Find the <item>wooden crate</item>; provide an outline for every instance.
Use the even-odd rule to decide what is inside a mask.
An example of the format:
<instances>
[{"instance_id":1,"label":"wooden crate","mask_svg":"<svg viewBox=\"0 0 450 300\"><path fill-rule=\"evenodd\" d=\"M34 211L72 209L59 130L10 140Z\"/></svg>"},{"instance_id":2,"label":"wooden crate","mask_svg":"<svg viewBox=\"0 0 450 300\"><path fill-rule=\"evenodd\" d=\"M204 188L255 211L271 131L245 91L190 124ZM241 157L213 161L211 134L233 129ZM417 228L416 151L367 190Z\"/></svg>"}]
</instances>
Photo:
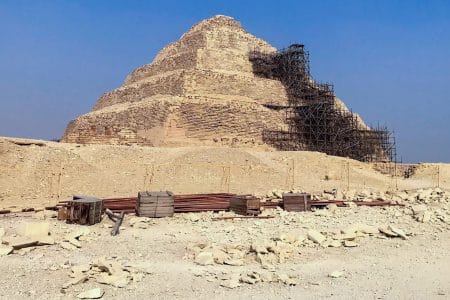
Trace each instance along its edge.
<instances>
[{"instance_id":1,"label":"wooden crate","mask_svg":"<svg viewBox=\"0 0 450 300\"><path fill-rule=\"evenodd\" d=\"M136 207L136 212L138 216L149 217L155 218L173 216L174 212L174 200L173 193L168 191L156 192L151 192L148 191L144 192L139 192Z\"/></svg>"},{"instance_id":2,"label":"wooden crate","mask_svg":"<svg viewBox=\"0 0 450 300\"><path fill-rule=\"evenodd\" d=\"M103 204L102 200L92 197L86 197L74 196L73 200L68 202L67 215L67 223L74 223L82 225L92 225L101 222Z\"/></svg>"},{"instance_id":3,"label":"wooden crate","mask_svg":"<svg viewBox=\"0 0 450 300\"><path fill-rule=\"evenodd\" d=\"M286 211L310 211L311 209L311 194L305 193L285 193L282 195L283 199L283 206Z\"/></svg>"},{"instance_id":4,"label":"wooden crate","mask_svg":"<svg viewBox=\"0 0 450 300\"><path fill-rule=\"evenodd\" d=\"M230 200L230 210L236 213L236 214L245 215L259 215L261 211L260 209L261 207L260 200L257 198L251 195L235 195L237 196L233 196Z\"/></svg>"}]
</instances>

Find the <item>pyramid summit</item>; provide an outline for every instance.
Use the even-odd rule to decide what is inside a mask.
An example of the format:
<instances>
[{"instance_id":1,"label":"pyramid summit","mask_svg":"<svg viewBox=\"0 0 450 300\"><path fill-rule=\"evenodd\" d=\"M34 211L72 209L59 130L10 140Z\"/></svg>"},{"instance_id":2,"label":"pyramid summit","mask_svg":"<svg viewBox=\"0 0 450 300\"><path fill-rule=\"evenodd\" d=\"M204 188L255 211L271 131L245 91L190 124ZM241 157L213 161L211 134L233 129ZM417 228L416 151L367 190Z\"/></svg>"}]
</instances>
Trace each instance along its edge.
<instances>
[{"instance_id":1,"label":"pyramid summit","mask_svg":"<svg viewBox=\"0 0 450 300\"><path fill-rule=\"evenodd\" d=\"M358 115L351 113L335 95L330 85L318 84L310 76L308 55L302 44L294 44L283 50L278 50L265 41L247 32L239 22L228 16L217 15L196 24L176 41L161 49L152 62L136 69L127 76L122 86L101 96L92 111L77 118L69 123L62 139L63 142L92 144L98 143L113 144L135 144L161 147L199 145L261 147L283 150L312 150L364 160L390 157L391 153L385 154L388 137L384 130L374 131L367 127Z\"/></svg>"}]
</instances>

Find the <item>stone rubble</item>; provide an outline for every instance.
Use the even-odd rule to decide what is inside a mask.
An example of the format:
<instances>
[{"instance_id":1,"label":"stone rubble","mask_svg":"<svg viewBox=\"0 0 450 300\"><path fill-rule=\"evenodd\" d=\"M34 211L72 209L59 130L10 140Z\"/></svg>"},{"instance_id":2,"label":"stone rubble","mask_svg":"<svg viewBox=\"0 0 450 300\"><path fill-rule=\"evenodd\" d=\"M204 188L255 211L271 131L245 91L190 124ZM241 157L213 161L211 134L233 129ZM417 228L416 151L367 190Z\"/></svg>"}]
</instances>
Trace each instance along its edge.
<instances>
[{"instance_id":1,"label":"stone rubble","mask_svg":"<svg viewBox=\"0 0 450 300\"><path fill-rule=\"evenodd\" d=\"M111 259L106 259L105 257L101 257L87 264L76 265L71 268L70 278L73 278L63 285L63 289L66 289L73 285L82 283L92 279L98 283L103 284L110 285L117 288L124 288L132 281L137 282L141 281L146 275L152 273L143 268L130 264L123 265L116 261Z\"/></svg>"}]
</instances>

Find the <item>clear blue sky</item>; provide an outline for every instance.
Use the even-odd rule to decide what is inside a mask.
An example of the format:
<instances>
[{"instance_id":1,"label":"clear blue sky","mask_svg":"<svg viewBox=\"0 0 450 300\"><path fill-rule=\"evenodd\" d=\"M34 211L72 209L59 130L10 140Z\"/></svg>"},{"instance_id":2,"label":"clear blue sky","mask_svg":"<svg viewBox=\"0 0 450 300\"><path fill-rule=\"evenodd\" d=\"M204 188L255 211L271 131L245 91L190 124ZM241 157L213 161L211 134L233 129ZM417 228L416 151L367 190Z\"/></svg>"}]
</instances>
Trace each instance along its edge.
<instances>
[{"instance_id":1,"label":"clear blue sky","mask_svg":"<svg viewBox=\"0 0 450 300\"><path fill-rule=\"evenodd\" d=\"M405 161L433 161L450 162L450 1L417 0L301 1L207 1L115 1L111 0L81 1L38 1L0 0L0 135L48 139L60 137L68 121L90 110L101 94L119 86L130 71L139 66L150 62L162 47L177 39L195 23L216 14L223 14L235 17L250 32L280 48L295 42L304 43L310 52L312 73L316 80L333 83L337 94L354 111L358 113L370 124L385 124L395 131L399 156Z\"/></svg>"}]
</instances>

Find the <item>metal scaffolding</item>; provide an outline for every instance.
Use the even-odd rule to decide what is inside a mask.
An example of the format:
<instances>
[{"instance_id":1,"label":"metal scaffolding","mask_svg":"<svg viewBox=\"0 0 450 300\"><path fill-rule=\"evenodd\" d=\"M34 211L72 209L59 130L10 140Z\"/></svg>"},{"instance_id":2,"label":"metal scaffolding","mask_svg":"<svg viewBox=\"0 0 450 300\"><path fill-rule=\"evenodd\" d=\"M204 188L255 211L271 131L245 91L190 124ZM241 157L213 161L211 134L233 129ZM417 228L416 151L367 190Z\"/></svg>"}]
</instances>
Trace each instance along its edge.
<instances>
[{"instance_id":1,"label":"metal scaffolding","mask_svg":"<svg viewBox=\"0 0 450 300\"><path fill-rule=\"evenodd\" d=\"M250 60L255 74L262 77L279 80L286 88L288 99L288 105L282 106L269 104L265 106L271 109L285 111L288 130L268 131L263 132L263 140L280 150L302 150L323 152L332 155L348 157L362 161L378 162L383 161L387 162L395 161L395 140L391 132L385 127L368 128L350 111L341 107L336 103L333 85L316 83L312 78L309 67L309 55L302 44L294 44L278 52L269 54L254 51L250 53Z\"/></svg>"}]
</instances>

